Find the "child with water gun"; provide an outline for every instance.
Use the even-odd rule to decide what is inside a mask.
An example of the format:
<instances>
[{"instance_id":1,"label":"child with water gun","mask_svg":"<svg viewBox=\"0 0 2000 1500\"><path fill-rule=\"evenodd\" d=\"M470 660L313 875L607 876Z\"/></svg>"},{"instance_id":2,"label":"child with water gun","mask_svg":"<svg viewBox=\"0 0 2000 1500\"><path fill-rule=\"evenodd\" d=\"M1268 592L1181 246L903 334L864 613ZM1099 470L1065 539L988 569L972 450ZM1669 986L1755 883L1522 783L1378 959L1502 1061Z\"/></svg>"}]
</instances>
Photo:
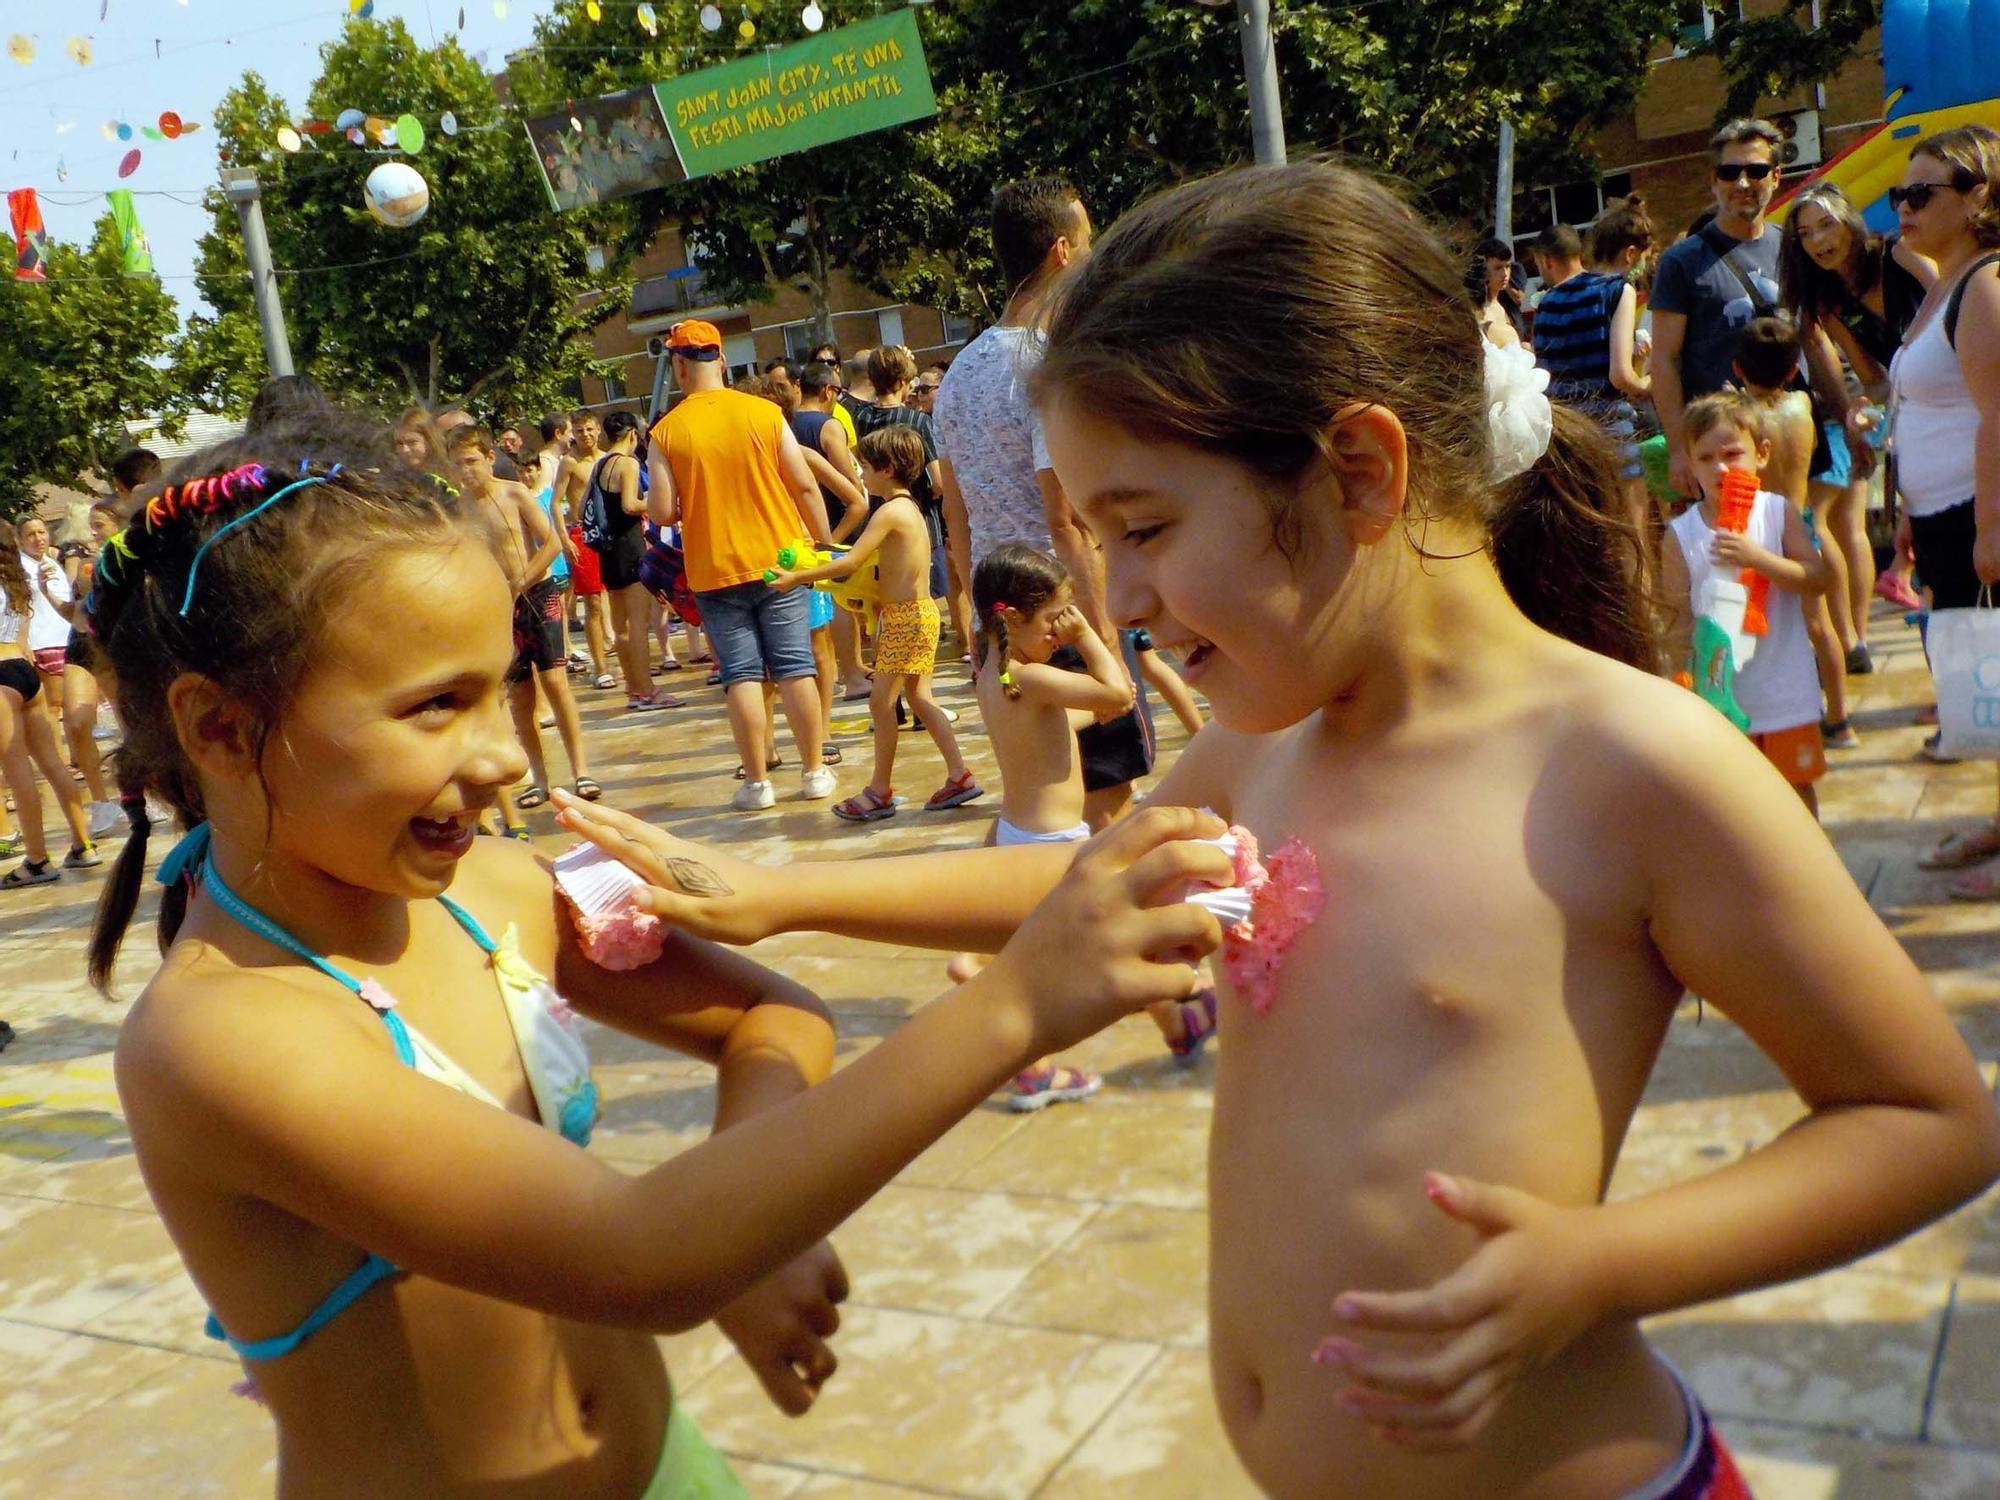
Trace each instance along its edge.
<instances>
[{"instance_id":1,"label":"child with water gun","mask_svg":"<svg viewBox=\"0 0 2000 1500\"><path fill-rule=\"evenodd\" d=\"M926 460L921 438L908 427L890 426L868 434L857 446L869 494L881 502L852 546L843 555L815 554L825 559L804 568L782 568L766 575L768 585L778 591L840 579L851 583L878 553L877 590L880 612L870 701L875 764L867 787L834 807L835 815L852 822L872 822L895 816L896 807L891 779L897 746L896 699L902 693L946 761L947 781L925 802L925 811L956 807L984 795L961 753L944 709L932 696L930 683L940 634L940 614L929 590L931 546L924 518L910 491Z\"/></svg>"},{"instance_id":2,"label":"child with water gun","mask_svg":"<svg viewBox=\"0 0 2000 1500\"><path fill-rule=\"evenodd\" d=\"M1662 591L1674 615L1669 630L1669 662L1690 664L1691 686L1741 727L1816 815L1815 783L1825 772L1818 678L1803 605L1825 591L1830 573L1800 514L1784 497L1758 488L1756 475L1770 457L1761 412L1753 399L1737 392L1719 392L1690 403L1683 420L1703 498L1668 526L1676 545L1662 549Z\"/></svg>"}]
</instances>

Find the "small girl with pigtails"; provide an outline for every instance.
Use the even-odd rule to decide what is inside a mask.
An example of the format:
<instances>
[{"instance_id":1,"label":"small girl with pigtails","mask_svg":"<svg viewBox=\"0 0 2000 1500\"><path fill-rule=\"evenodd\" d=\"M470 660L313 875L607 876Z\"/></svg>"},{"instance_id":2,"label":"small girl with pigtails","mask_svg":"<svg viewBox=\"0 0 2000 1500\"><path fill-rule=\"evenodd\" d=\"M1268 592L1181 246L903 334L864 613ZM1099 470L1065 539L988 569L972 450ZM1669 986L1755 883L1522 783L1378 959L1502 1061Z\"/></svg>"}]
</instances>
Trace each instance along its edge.
<instances>
[{"instance_id":1,"label":"small girl with pigtails","mask_svg":"<svg viewBox=\"0 0 2000 1500\"><path fill-rule=\"evenodd\" d=\"M161 963L121 1028L116 1079L147 1188L209 1308L208 1333L235 1351L278 1426L279 1496L507 1494L525 1500L730 1500L746 1492L673 1397L655 1335L716 1319L783 1411L803 1413L832 1374L846 1275L824 1236L1025 1062L1196 982L1188 957L1220 941L1213 917L1172 897L1190 874L1215 873L1214 820L1183 812L1134 823L1076 870L1073 898L981 973L830 1080L834 1032L817 998L746 959L602 898L610 862L553 867L515 842L474 839L478 817L524 769L503 680L513 656L509 586L495 542L437 481L392 457L380 432L324 418L310 431L265 430L187 461L164 492L107 545L88 604L127 732L119 772L133 831L105 893L91 945L92 979L106 986L147 865L149 792L171 806L186 835L159 867ZM587 1153L598 1104L577 1014L715 1064L714 1138L633 1177ZM729 894L697 857L674 866L682 888Z\"/></svg>"},{"instance_id":2,"label":"small girl with pigtails","mask_svg":"<svg viewBox=\"0 0 2000 1500\"><path fill-rule=\"evenodd\" d=\"M1742 1500L1748 1489L1690 1386L1648 1346L1641 1319L1840 1265L1899 1238L1982 1190L2000 1171L2000 1123L1971 1053L1797 797L1723 716L1662 678L1638 532L1601 429L1549 401L1526 356L1489 346L1460 291L1456 257L1401 199L1362 172L1302 161L1223 174L1161 193L1117 221L1053 295L1044 357L1028 380L1062 490L1105 550L1110 618L1178 651L1215 715L1149 797L1145 812L1212 807L1233 827L1232 871L1249 909L1226 928L1210 1164L1210 1363L1217 1405L1237 1453L1261 1491L1287 1500ZM736 942L811 927L896 943L981 948L1073 899L1057 887L1078 846L1030 846L768 869L718 858L731 897L693 899L671 871L697 847L654 832L625 845L660 917ZM1806 1110L1782 1135L1698 1178L1611 1203L1605 1191L1668 1028L1688 991L1718 1007L1783 1071Z\"/></svg>"}]
</instances>

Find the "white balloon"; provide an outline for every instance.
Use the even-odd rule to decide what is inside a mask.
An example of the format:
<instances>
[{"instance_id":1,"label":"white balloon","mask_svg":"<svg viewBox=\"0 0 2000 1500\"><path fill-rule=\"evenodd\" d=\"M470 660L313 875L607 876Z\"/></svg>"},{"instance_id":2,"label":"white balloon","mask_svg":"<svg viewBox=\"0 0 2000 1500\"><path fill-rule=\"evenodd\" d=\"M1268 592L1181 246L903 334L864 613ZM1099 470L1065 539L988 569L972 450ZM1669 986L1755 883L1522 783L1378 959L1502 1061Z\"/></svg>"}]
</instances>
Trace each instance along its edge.
<instances>
[{"instance_id":1,"label":"white balloon","mask_svg":"<svg viewBox=\"0 0 2000 1500\"><path fill-rule=\"evenodd\" d=\"M801 22L807 31L815 33L821 30L824 24L824 14L815 0L809 0L801 15Z\"/></svg>"},{"instance_id":2,"label":"white balloon","mask_svg":"<svg viewBox=\"0 0 2000 1500\"><path fill-rule=\"evenodd\" d=\"M364 186L364 202L372 216L388 228L409 228L423 218L430 205L430 188L425 179L409 163L396 161L380 164L369 173Z\"/></svg>"}]
</instances>

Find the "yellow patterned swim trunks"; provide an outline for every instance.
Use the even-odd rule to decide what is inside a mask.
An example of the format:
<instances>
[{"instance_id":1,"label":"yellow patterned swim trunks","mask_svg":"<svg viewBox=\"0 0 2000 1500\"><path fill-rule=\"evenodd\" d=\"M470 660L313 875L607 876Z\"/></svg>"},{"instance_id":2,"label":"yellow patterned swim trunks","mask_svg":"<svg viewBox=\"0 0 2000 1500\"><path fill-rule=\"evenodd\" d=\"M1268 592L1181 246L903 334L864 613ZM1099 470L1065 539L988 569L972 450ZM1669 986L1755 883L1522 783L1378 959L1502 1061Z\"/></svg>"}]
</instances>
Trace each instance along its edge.
<instances>
[{"instance_id":1,"label":"yellow patterned swim trunks","mask_svg":"<svg viewBox=\"0 0 2000 1500\"><path fill-rule=\"evenodd\" d=\"M886 603L881 607L873 669L879 673L923 675L933 671L940 634L940 615L935 601L927 597L915 601L899 603Z\"/></svg>"}]
</instances>

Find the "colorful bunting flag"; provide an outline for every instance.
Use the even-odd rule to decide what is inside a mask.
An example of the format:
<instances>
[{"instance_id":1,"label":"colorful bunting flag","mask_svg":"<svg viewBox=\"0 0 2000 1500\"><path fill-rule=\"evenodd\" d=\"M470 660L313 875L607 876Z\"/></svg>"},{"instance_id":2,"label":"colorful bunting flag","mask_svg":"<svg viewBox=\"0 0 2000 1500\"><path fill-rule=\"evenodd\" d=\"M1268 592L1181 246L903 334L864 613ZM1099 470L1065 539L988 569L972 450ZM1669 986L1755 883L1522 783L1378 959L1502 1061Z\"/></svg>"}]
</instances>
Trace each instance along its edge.
<instances>
[{"instance_id":1,"label":"colorful bunting flag","mask_svg":"<svg viewBox=\"0 0 2000 1500\"><path fill-rule=\"evenodd\" d=\"M145 276L154 274L154 266L149 244L137 216L131 189L121 189L110 191L107 197L116 228L120 237L123 260L122 274L129 276Z\"/></svg>"},{"instance_id":2,"label":"colorful bunting flag","mask_svg":"<svg viewBox=\"0 0 2000 1500\"><path fill-rule=\"evenodd\" d=\"M43 267L46 251L46 235L35 190L31 188L21 188L9 192L8 197L13 233L17 250L16 279L26 281L42 281L46 279Z\"/></svg>"}]
</instances>

